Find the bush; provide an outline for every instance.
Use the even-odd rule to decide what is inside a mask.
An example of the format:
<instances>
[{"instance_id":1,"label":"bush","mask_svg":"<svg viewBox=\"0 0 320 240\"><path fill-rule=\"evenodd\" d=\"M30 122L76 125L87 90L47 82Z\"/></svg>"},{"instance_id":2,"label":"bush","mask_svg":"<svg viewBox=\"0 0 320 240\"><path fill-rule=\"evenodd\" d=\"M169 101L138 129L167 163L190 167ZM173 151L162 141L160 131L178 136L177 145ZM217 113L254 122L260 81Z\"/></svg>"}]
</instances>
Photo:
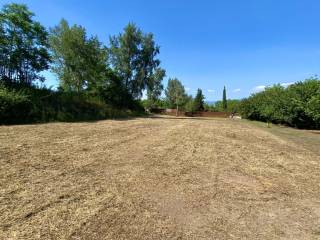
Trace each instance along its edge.
<instances>
[{"instance_id":1,"label":"bush","mask_svg":"<svg viewBox=\"0 0 320 240\"><path fill-rule=\"evenodd\" d=\"M28 119L31 112L32 106L32 104L27 95L22 91L17 91L8 89L4 86L0 86L0 123L21 123L25 121L25 119Z\"/></svg>"},{"instance_id":2,"label":"bush","mask_svg":"<svg viewBox=\"0 0 320 240\"><path fill-rule=\"evenodd\" d=\"M275 85L266 89L265 91L251 95L249 98L243 100L240 105L240 111L243 117L253 120L265 121L283 124L299 128L314 129L320 129L320 81L314 77L303 82L298 82L286 88L279 85Z\"/></svg>"},{"instance_id":3,"label":"bush","mask_svg":"<svg viewBox=\"0 0 320 240\"><path fill-rule=\"evenodd\" d=\"M139 105L144 107L144 109L151 109L149 110L158 109L162 109L169 108L171 107L169 103L166 99L157 99L156 101L152 101L147 99L142 99L144 100L140 100L140 104Z\"/></svg>"},{"instance_id":4,"label":"bush","mask_svg":"<svg viewBox=\"0 0 320 240\"><path fill-rule=\"evenodd\" d=\"M104 100L99 99L97 96L93 96L87 93L66 92L60 91L53 91L49 89L32 86L6 86L0 85L0 124L30 123L37 122L62 121L72 122L73 121L82 121L99 120L109 118L121 118L136 115L144 111L139 101L131 100L131 109L115 107L111 104L107 104Z\"/></svg>"}]
</instances>

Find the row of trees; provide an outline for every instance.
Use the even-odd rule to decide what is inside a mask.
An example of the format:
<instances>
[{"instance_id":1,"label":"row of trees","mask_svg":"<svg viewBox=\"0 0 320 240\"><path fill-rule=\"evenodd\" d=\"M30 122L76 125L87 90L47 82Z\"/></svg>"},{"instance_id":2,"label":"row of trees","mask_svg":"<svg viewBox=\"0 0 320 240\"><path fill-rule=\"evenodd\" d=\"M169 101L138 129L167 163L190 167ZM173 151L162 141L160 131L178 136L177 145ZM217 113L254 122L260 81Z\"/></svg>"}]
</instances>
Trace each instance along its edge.
<instances>
[{"instance_id":1,"label":"row of trees","mask_svg":"<svg viewBox=\"0 0 320 240\"><path fill-rule=\"evenodd\" d=\"M41 72L50 68L57 76L59 80L59 90L78 93L85 92L104 98L109 102L119 105L128 105L128 101L139 99L142 95L143 91L147 91L148 98L152 101L158 98L163 88L161 81L165 76L165 71L160 66L160 61L157 57L159 53L159 46L155 43L153 34L145 33L134 24L130 22L119 35L111 36L109 40L109 46L105 46L96 36L88 36L84 27L77 25L70 26L66 20L62 19L58 25L48 30L38 22L34 20L34 15L25 5L17 4L8 4L3 7L0 13L0 74L1 80L7 84L21 84L30 86L37 80L44 81Z\"/></svg>"},{"instance_id":2,"label":"row of trees","mask_svg":"<svg viewBox=\"0 0 320 240\"><path fill-rule=\"evenodd\" d=\"M166 74L164 69L160 68L160 62L158 58L160 47L156 44L152 33L145 33L134 24L130 23L125 27L123 32L114 36L110 36L108 45L104 45L96 36L89 36L85 28L76 24L71 25L63 18L57 26L47 29L34 19L34 15L25 4L5 4L0 12L0 118L0 122L16 122L22 119L30 119L30 121L55 120L66 119L58 116L68 116L67 119L77 119L81 112L88 112L85 116L97 114L97 118L102 118L111 114L104 114L106 109L110 110L110 106L116 110L120 109L134 111L141 111L140 98L145 91L150 102L156 102L163 89L162 81ZM40 74L45 70L49 70L56 74L59 80L59 87L55 91L37 86L46 79ZM97 108L94 112L89 108Z\"/></svg>"},{"instance_id":3,"label":"row of trees","mask_svg":"<svg viewBox=\"0 0 320 240\"><path fill-rule=\"evenodd\" d=\"M211 105L205 102L205 98L201 89L198 89L195 97L187 94L183 85L178 79L174 78L175 79L169 79L167 87L165 90L165 98L161 99L157 99L156 101L150 102L149 100L145 100L144 103L145 107L150 109L155 108L176 108L177 112L180 110L189 112L204 111L227 112L237 112L239 106L240 100L235 100L227 99L226 94L226 89L224 86L222 101L217 101Z\"/></svg>"},{"instance_id":4,"label":"row of trees","mask_svg":"<svg viewBox=\"0 0 320 240\"><path fill-rule=\"evenodd\" d=\"M179 107L183 107L185 111L191 112L198 111L203 111L204 109L204 100L205 98L203 94L201 89L198 89L197 92L196 96L194 98L190 95L187 94L184 87L181 82L177 79L173 79L169 79L167 87L165 91L166 98L169 104L168 104L170 108L176 107L175 108L178 115Z\"/></svg>"},{"instance_id":5,"label":"row of trees","mask_svg":"<svg viewBox=\"0 0 320 240\"><path fill-rule=\"evenodd\" d=\"M146 104L147 108L162 107L175 108L190 112L208 110L214 111L241 112L244 117L251 119L287 124L291 126L307 128L320 128L320 82L316 77L303 82L299 82L286 88L276 85L241 101L237 100L228 100L224 87L222 100L212 105L205 104L203 92L199 88L194 98L187 94L182 83L177 78L169 79L165 94L165 101L160 98L164 88L161 82L167 73L161 68L158 56L161 48L155 43L153 33L145 33L134 24L130 22L120 34L110 37L108 45L104 45L96 36L88 36L85 28L78 25L70 25L63 18L57 26L47 29L34 19L34 15L24 4L12 4L4 5L0 12L0 122L6 122L29 119L36 120L51 120L76 119L80 116L87 118L103 118L115 114L110 114L110 106L114 109L140 109L140 99L145 91L147 96ZM57 91L37 87L35 83L45 81L41 73L49 69L55 73L59 80L59 87Z\"/></svg>"},{"instance_id":6,"label":"row of trees","mask_svg":"<svg viewBox=\"0 0 320 240\"><path fill-rule=\"evenodd\" d=\"M178 79L169 79L168 85L165 91L166 97L163 101L157 101L158 107L175 108L190 112L199 111L215 111L219 112L223 111L231 113L240 113L245 118L256 120L288 125L294 127L316 129L320 129L320 80L315 77L299 82L286 87L284 87L278 84L267 88L261 92L253 94L249 97L241 100L231 99L227 99L226 94L226 89L224 86L222 97L222 101L217 101L210 105L204 102L204 96L199 88L195 97L187 95L183 85Z\"/></svg>"},{"instance_id":7,"label":"row of trees","mask_svg":"<svg viewBox=\"0 0 320 240\"><path fill-rule=\"evenodd\" d=\"M160 99L163 89L162 81L166 74L165 70L160 67L160 62L158 58L160 47L156 44L152 33L145 33L134 24L130 22L120 34L110 37L108 46L104 45L96 36L88 36L86 29L76 24L71 25L63 18L57 26L47 29L34 19L34 15L25 4L13 4L4 5L0 13L0 77L2 84L2 97L1 102L7 111L2 113L10 118L11 111L17 103L13 99L23 99L27 100L20 106L34 105L37 98L44 99L50 90L46 88L41 96L41 91L33 91L29 89L36 89L35 83L45 81L41 73L46 70L52 71L59 79L58 91L51 91L50 95L56 95L60 100L48 101L53 102L61 108L66 108L60 105L61 99L70 99L70 95L79 97L78 102L86 100L90 101L94 98L95 103L100 101L118 108L134 109L145 91L147 98L147 104L149 108L157 107L161 101ZM201 111L205 109L204 96L200 88L194 98L187 94L181 82L177 78L168 80L168 85L165 91L166 97L166 107L181 109L187 111ZM37 101L38 107L36 112L44 105L49 103L44 101ZM21 88L28 88L27 94L20 92ZM12 91L8 93L8 88L12 88ZM46 115L43 109L41 115ZM226 110L226 104L224 104L224 110ZM21 109L33 109L24 107Z\"/></svg>"},{"instance_id":8,"label":"row of trees","mask_svg":"<svg viewBox=\"0 0 320 240\"><path fill-rule=\"evenodd\" d=\"M150 101L147 99L143 101L144 107L148 109L161 108L174 108L178 111L180 110L190 112L203 111L224 112L235 113L239 111L240 100L234 99L227 99L226 90L225 86L223 89L222 96L222 101L217 101L211 104L205 102L205 97L201 89L197 89L195 97L188 95L181 81L176 78L169 78L167 87L164 92L166 97L162 98L158 98L154 101Z\"/></svg>"},{"instance_id":9,"label":"row of trees","mask_svg":"<svg viewBox=\"0 0 320 240\"><path fill-rule=\"evenodd\" d=\"M248 98L241 101L240 107L240 111L243 117L250 119L255 120L284 124L295 127L301 128L320 129L320 80L317 78L311 78L302 82L298 82L286 88L280 85L275 85L266 89L262 92L254 94Z\"/></svg>"},{"instance_id":10,"label":"row of trees","mask_svg":"<svg viewBox=\"0 0 320 240\"><path fill-rule=\"evenodd\" d=\"M123 90L116 94L124 92L133 99L139 99L142 95L143 91L147 90L148 96L150 100L155 99L160 95L163 87L161 83L165 75L165 71L160 68L160 60L156 57L159 53L159 46L157 46L151 33L144 34L136 25L131 23L126 26L123 33L110 37L109 48L103 45L96 36L87 37L86 31L83 27L76 25L70 26L64 18L57 27L51 28L49 40L53 55L53 66L52 70L56 73L60 80L61 86L65 91L75 91L79 92L84 90L100 94L105 91L111 94L113 90ZM116 88L111 90L108 87Z\"/></svg>"},{"instance_id":11,"label":"row of trees","mask_svg":"<svg viewBox=\"0 0 320 240\"><path fill-rule=\"evenodd\" d=\"M202 93L201 89L198 89L197 95L194 99L191 95L188 95L182 83L176 78L170 78L168 81L167 87L165 90L165 98L159 98L155 101L150 101L148 97L148 99L142 101L146 109L169 108L175 108L177 112L180 110L189 111L193 111L200 110L204 108L204 97Z\"/></svg>"},{"instance_id":12,"label":"row of trees","mask_svg":"<svg viewBox=\"0 0 320 240\"><path fill-rule=\"evenodd\" d=\"M19 84L31 86L36 80L45 81L40 72L50 69L59 78L59 90L65 92L88 93L102 98L107 102L120 107L125 107L132 100L141 98L143 91L147 93L148 102L151 107L156 104L163 90L162 81L166 74L164 69L160 68L160 61L157 57L160 51L159 47L155 42L152 33L144 33L134 24L130 23L125 27L123 33L109 37L109 46L105 46L96 36L88 36L85 28L76 24L71 26L63 18L58 25L47 30L39 22L34 20L34 15L24 4L8 4L3 7L0 13L0 39L1 45L0 58L1 68L0 74L1 80L7 84ZM176 78L168 80L168 86L165 92L170 107L181 107L186 108L190 111L198 111L205 109L204 98L201 89L198 89L195 99L187 95L181 82ZM224 88L223 109L227 110L226 93Z\"/></svg>"}]
</instances>

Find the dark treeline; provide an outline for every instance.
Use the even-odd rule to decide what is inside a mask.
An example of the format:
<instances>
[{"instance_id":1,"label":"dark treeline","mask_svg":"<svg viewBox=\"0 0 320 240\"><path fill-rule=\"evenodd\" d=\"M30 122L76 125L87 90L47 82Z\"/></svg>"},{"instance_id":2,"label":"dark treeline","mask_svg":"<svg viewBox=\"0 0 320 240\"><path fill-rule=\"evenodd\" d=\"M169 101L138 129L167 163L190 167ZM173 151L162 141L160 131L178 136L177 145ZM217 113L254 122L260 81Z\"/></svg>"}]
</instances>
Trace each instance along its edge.
<instances>
[{"instance_id":1,"label":"dark treeline","mask_svg":"<svg viewBox=\"0 0 320 240\"><path fill-rule=\"evenodd\" d=\"M57 26L47 29L34 19L34 14L24 4L8 4L3 7L0 12L0 123L13 123L51 121L55 120L66 121L100 119L109 117L140 113L144 111L139 100L145 90L150 102L156 101L163 90L162 80L165 76L165 72L160 66L160 61L157 57L159 53L159 47L155 42L152 34L142 32L134 23L129 23L119 35L110 37L108 46L103 45L96 36L88 36L84 27L77 25L70 25L63 18ZM45 80L41 74L44 70L49 70L55 73L59 80L59 87L55 90L45 88L41 83Z\"/></svg>"},{"instance_id":2,"label":"dark treeline","mask_svg":"<svg viewBox=\"0 0 320 240\"><path fill-rule=\"evenodd\" d=\"M299 128L316 129L320 129L320 80L316 78L311 78L302 82L298 82L285 88L280 85L275 85L266 89L262 92L257 93L242 101L240 107L240 111L243 117L253 120L271 122L279 124L283 124Z\"/></svg>"}]
</instances>

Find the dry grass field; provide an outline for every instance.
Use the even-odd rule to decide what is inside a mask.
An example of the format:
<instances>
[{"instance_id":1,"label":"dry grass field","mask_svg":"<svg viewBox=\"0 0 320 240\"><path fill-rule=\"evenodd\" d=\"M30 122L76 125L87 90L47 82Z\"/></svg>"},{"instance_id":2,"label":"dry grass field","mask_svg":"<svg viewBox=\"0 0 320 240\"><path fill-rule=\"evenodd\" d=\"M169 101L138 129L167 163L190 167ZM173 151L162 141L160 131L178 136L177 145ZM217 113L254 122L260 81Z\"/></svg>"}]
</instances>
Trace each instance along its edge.
<instances>
[{"instance_id":1,"label":"dry grass field","mask_svg":"<svg viewBox=\"0 0 320 240\"><path fill-rule=\"evenodd\" d=\"M126 120L111 120L87 123L55 123L34 125L0 126L0 239L265 239L320 239L320 134L293 129L271 128L241 120L157 117Z\"/></svg>"}]
</instances>

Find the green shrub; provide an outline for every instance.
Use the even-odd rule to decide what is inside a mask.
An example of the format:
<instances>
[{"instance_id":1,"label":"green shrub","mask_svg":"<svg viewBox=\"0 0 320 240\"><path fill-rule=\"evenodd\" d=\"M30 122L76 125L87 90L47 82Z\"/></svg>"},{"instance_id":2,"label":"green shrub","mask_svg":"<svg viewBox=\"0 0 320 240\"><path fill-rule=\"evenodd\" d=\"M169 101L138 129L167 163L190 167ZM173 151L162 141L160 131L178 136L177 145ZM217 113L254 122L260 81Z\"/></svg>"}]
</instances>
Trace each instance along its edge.
<instances>
[{"instance_id":1,"label":"green shrub","mask_svg":"<svg viewBox=\"0 0 320 240\"><path fill-rule=\"evenodd\" d=\"M93 96L87 93L66 92L60 91L53 91L49 89L32 86L18 86L7 86L9 87L0 86L0 124L30 123L35 122L64 121L68 122L79 121L86 121L99 120L109 118L122 118L136 115L145 111L144 110L139 101L131 101L131 110L124 108L117 107L107 103L96 96Z\"/></svg>"},{"instance_id":2,"label":"green shrub","mask_svg":"<svg viewBox=\"0 0 320 240\"><path fill-rule=\"evenodd\" d=\"M320 129L320 79L312 78L302 82L298 82L286 88L279 85L275 85L266 89L265 91L254 94L248 98L243 100L240 105L240 111L243 117L248 119L264 121L283 124L299 128L314 129Z\"/></svg>"},{"instance_id":3,"label":"green shrub","mask_svg":"<svg viewBox=\"0 0 320 240\"><path fill-rule=\"evenodd\" d=\"M4 86L0 86L0 123L23 123L29 118L32 107L32 104L27 95L22 91L17 91L8 89Z\"/></svg>"}]
</instances>

